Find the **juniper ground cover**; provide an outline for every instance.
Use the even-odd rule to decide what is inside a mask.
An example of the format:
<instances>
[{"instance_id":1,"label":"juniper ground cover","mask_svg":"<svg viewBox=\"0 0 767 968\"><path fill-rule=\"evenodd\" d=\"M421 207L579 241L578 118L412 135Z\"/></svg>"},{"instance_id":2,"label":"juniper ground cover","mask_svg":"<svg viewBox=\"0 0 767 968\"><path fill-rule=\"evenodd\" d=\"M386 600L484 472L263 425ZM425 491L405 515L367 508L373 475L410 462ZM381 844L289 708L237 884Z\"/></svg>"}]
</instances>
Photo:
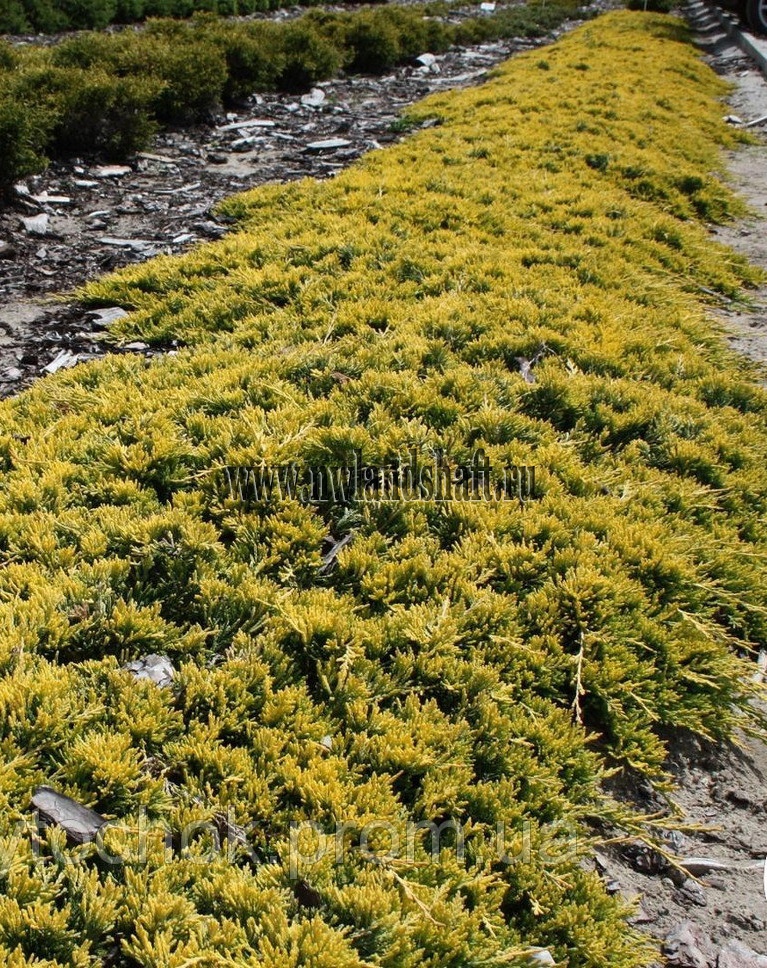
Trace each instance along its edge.
<instances>
[{"instance_id":1,"label":"juniper ground cover","mask_svg":"<svg viewBox=\"0 0 767 968\"><path fill-rule=\"evenodd\" d=\"M677 20L619 12L595 20L548 49L513 59L482 87L432 98L411 111L410 124L438 119L394 148L374 153L332 181L268 186L228 202L240 230L182 257L157 259L88 287L88 300L133 308L113 337L183 347L151 362L122 354L48 378L0 408L0 825L0 956L6 964L165 966L452 966L522 964L537 945L573 968L631 968L650 959L588 861L594 838L643 829L641 819L609 797L605 779L615 769L663 783L664 734L686 728L717 738L753 721L749 657L766 639L767 396L744 362L733 357L705 317L712 292L734 298L758 277L742 260L710 240L704 223L739 211L717 172L736 135L722 123L724 86L699 60ZM494 467L534 464L536 494L527 501L307 503L287 497L247 504L221 490L219 470L228 466L386 464L415 450L465 462L481 447ZM66 848L57 829L44 834L37 853L21 827L43 782L110 817L108 864L93 847ZM136 681L123 664L151 652L168 654L178 669L171 688ZM409 852L390 848L418 823L445 827L439 851L419 834ZM222 815L250 841L209 857ZM312 822L313 849L296 851L290 824ZM328 539L352 535L331 569L322 565ZM212 827L182 850L177 835L193 822ZM139 820L151 827L143 857L135 849Z\"/></svg>"}]
</instances>

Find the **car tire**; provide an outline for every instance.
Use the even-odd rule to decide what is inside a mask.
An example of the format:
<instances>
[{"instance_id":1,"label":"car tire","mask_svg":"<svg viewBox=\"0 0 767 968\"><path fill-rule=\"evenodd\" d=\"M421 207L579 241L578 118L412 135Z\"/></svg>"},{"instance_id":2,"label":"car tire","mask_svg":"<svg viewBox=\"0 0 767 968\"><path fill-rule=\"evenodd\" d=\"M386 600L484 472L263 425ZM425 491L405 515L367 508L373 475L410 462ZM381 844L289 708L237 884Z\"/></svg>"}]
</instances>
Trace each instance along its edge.
<instances>
[{"instance_id":1,"label":"car tire","mask_svg":"<svg viewBox=\"0 0 767 968\"><path fill-rule=\"evenodd\" d=\"M758 33L767 34L767 0L747 0L746 9L746 14L748 23L752 30Z\"/></svg>"}]
</instances>

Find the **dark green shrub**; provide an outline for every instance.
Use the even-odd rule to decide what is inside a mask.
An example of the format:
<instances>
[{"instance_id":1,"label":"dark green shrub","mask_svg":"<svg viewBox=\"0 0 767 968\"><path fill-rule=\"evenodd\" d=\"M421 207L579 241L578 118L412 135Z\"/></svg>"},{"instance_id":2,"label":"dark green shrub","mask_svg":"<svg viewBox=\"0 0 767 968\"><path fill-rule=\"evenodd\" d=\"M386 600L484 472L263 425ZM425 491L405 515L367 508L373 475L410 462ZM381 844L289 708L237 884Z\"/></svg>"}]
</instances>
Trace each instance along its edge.
<instances>
[{"instance_id":1,"label":"dark green shrub","mask_svg":"<svg viewBox=\"0 0 767 968\"><path fill-rule=\"evenodd\" d=\"M0 40L0 71L7 71L13 69L18 63L19 59L17 54L13 47L6 41Z\"/></svg>"},{"instance_id":2,"label":"dark green shrub","mask_svg":"<svg viewBox=\"0 0 767 968\"><path fill-rule=\"evenodd\" d=\"M30 27L23 5L17 0L0 0L0 33L24 33L28 31Z\"/></svg>"},{"instance_id":3,"label":"dark green shrub","mask_svg":"<svg viewBox=\"0 0 767 968\"><path fill-rule=\"evenodd\" d=\"M67 39L52 48L51 53L51 59L53 64L60 67L73 67L86 69L97 66L101 67L114 65L116 47L115 38L94 32L80 34Z\"/></svg>"},{"instance_id":4,"label":"dark green shrub","mask_svg":"<svg viewBox=\"0 0 767 968\"><path fill-rule=\"evenodd\" d=\"M68 25L66 16L54 0L22 0L27 20L32 30L44 33L51 33L66 29Z\"/></svg>"},{"instance_id":5,"label":"dark green shrub","mask_svg":"<svg viewBox=\"0 0 767 968\"><path fill-rule=\"evenodd\" d=\"M129 23L141 20L147 15L147 3L143 0L117 0L116 11L114 21L118 23Z\"/></svg>"},{"instance_id":6,"label":"dark green shrub","mask_svg":"<svg viewBox=\"0 0 767 968\"><path fill-rule=\"evenodd\" d=\"M399 32L390 19L381 15L381 11L367 11L349 19L346 40L351 58L347 65L352 72L381 74L391 69L399 62L402 53Z\"/></svg>"},{"instance_id":7,"label":"dark green shrub","mask_svg":"<svg viewBox=\"0 0 767 968\"><path fill-rule=\"evenodd\" d=\"M308 17L285 26L282 31L282 53L284 64L278 80L279 86L285 90L294 91L306 89L316 82L330 77L340 69L343 59L342 51L329 40Z\"/></svg>"},{"instance_id":8,"label":"dark green shrub","mask_svg":"<svg viewBox=\"0 0 767 968\"><path fill-rule=\"evenodd\" d=\"M649 12L669 13L673 9L676 4L671 0L628 0L627 6L631 10L645 10Z\"/></svg>"},{"instance_id":9,"label":"dark green shrub","mask_svg":"<svg viewBox=\"0 0 767 968\"><path fill-rule=\"evenodd\" d=\"M274 89L284 66L284 61L278 38L278 30L271 24L248 24L232 29L220 28L212 31L211 38L223 53L227 67L227 79L224 91L225 98L230 99L244 98L255 91Z\"/></svg>"},{"instance_id":10,"label":"dark green shrub","mask_svg":"<svg viewBox=\"0 0 767 968\"><path fill-rule=\"evenodd\" d=\"M57 6L65 18L68 27L78 29L101 29L112 23L117 12L117 0L57 0Z\"/></svg>"},{"instance_id":11,"label":"dark green shrub","mask_svg":"<svg viewBox=\"0 0 767 968\"><path fill-rule=\"evenodd\" d=\"M227 66L224 54L218 47L200 41L186 44L167 44L164 61L156 66L160 69L158 75L166 84L156 103L156 114L158 119L171 122L185 122L205 119L221 102L227 78Z\"/></svg>"},{"instance_id":12,"label":"dark green shrub","mask_svg":"<svg viewBox=\"0 0 767 968\"><path fill-rule=\"evenodd\" d=\"M393 24L398 31L402 57L414 57L425 52L437 53L446 50L452 42L452 32L441 22L426 18L417 10L400 7L392 7L379 12L379 16Z\"/></svg>"},{"instance_id":13,"label":"dark green shrub","mask_svg":"<svg viewBox=\"0 0 767 968\"><path fill-rule=\"evenodd\" d=\"M224 53L219 46L211 43L198 31L186 24L170 20L150 21L143 33L126 32L106 39L110 42L106 58L111 70L123 77L153 77L163 82L154 106L156 118L168 122L190 122L204 119L221 101L227 78L227 65Z\"/></svg>"},{"instance_id":14,"label":"dark green shrub","mask_svg":"<svg viewBox=\"0 0 767 968\"><path fill-rule=\"evenodd\" d=\"M103 72L70 70L61 94L57 122L53 130L54 148L58 153L97 154L112 158L121 158L146 146L156 131L156 124L151 118L151 111L162 90L162 82L155 78L119 78Z\"/></svg>"},{"instance_id":15,"label":"dark green shrub","mask_svg":"<svg viewBox=\"0 0 767 968\"><path fill-rule=\"evenodd\" d=\"M43 119L37 112L21 104L14 89L0 89L0 193L5 191L18 180L44 167L47 161L42 152L42 145L45 139Z\"/></svg>"}]
</instances>

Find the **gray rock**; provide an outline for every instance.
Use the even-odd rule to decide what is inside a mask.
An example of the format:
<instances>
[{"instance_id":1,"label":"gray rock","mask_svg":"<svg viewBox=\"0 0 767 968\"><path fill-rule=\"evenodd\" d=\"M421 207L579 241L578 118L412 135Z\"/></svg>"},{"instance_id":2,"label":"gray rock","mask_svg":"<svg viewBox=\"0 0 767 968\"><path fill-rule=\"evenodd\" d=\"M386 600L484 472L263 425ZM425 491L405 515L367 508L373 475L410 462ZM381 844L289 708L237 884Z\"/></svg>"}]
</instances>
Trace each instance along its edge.
<instances>
[{"instance_id":1,"label":"gray rock","mask_svg":"<svg viewBox=\"0 0 767 968\"><path fill-rule=\"evenodd\" d=\"M767 968L767 957L759 954L742 942L735 940L729 940L719 953L715 968Z\"/></svg>"},{"instance_id":2,"label":"gray rock","mask_svg":"<svg viewBox=\"0 0 767 968\"><path fill-rule=\"evenodd\" d=\"M101 244L113 247L135 249L139 250L153 245L152 240L138 239L130 239L114 237L102 237L97 240Z\"/></svg>"},{"instance_id":3,"label":"gray rock","mask_svg":"<svg viewBox=\"0 0 767 968\"><path fill-rule=\"evenodd\" d=\"M74 843L82 844L91 842L106 822L105 818L96 812L59 793L47 786L41 786L36 790L31 802L45 824L61 827L66 833L69 840Z\"/></svg>"},{"instance_id":4,"label":"gray rock","mask_svg":"<svg viewBox=\"0 0 767 968\"><path fill-rule=\"evenodd\" d=\"M133 674L136 679L153 681L158 687L166 687L172 684L175 674L175 670L170 660L166 655L150 654L126 664L124 668Z\"/></svg>"},{"instance_id":5,"label":"gray rock","mask_svg":"<svg viewBox=\"0 0 767 968\"><path fill-rule=\"evenodd\" d=\"M5 260L10 260L15 258L17 253L12 244L0 240L0 259Z\"/></svg>"},{"instance_id":6,"label":"gray rock","mask_svg":"<svg viewBox=\"0 0 767 968\"><path fill-rule=\"evenodd\" d=\"M231 143L230 147L232 151L240 153L247 152L254 146L257 144L258 139L251 137L243 137L235 140Z\"/></svg>"},{"instance_id":7,"label":"gray rock","mask_svg":"<svg viewBox=\"0 0 767 968\"><path fill-rule=\"evenodd\" d=\"M679 889L679 893L684 900L699 906L706 906L706 895L701 885L692 878L688 878L683 883Z\"/></svg>"},{"instance_id":8,"label":"gray rock","mask_svg":"<svg viewBox=\"0 0 767 968\"><path fill-rule=\"evenodd\" d=\"M37 236L46 236L49 232L49 215L42 213L37 215L20 219L26 233Z\"/></svg>"},{"instance_id":9,"label":"gray rock","mask_svg":"<svg viewBox=\"0 0 767 968\"><path fill-rule=\"evenodd\" d=\"M99 328L105 328L128 315L127 311L119 307L108 308L95 310L88 313L88 317L92 317L93 325Z\"/></svg>"},{"instance_id":10,"label":"gray rock","mask_svg":"<svg viewBox=\"0 0 767 968\"><path fill-rule=\"evenodd\" d=\"M531 953L527 959L530 965L535 966L549 966L557 964L550 952L546 949L542 949Z\"/></svg>"},{"instance_id":11,"label":"gray rock","mask_svg":"<svg viewBox=\"0 0 767 968\"><path fill-rule=\"evenodd\" d=\"M93 170L92 174L98 179L121 178L131 174L132 170L129 166L110 165L99 167Z\"/></svg>"},{"instance_id":12,"label":"gray rock","mask_svg":"<svg viewBox=\"0 0 767 968\"><path fill-rule=\"evenodd\" d=\"M68 196L58 195L49 195L47 191L43 191L41 194L30 196L34 201L42 205L61 205L66 206L72 204L72 198Z\"/></svg>"},{"instance_id":13,"label":"gray rock","mask_svg":"<svg viewBox=\"0 0 767 968\"><path fill-rule=\"evenodd\" d=\"M236 121L215 129L219 132L225 132L244 129L258 128L262 128L266 129L275 127L275 121L264 119L253 119L249 120Z\"/></svg>"},{"instance_id":14,"label":"gray rock","mask_svg":"<svg viewBox=\"0 0 767 968\"><path fill-rule=\"evenodd\" d=\"M194 223L192 228L204 234L213 238L221 238L226 232L226 228L211 221L204 221L202 222Z\"/></svg>"},{"instance_id":15,"label":"gray rock","mask_svg":"<svg viewBox=\"0 0 767 968\"><path fill-rule=\"evenodd\" d=\"M349 146L351 143L349 140L340 138L333 138L312 142L306 145L306 150L313 152L318 152L335 150Z\"/></svg>"},{"instance_id":16,"label":"gray rock","mask_svg":"<svg viewBox=\"0 0 767 968\"><path fill-rule=\"evenodd\" d=\"M314 88L309 93L302 96L301 99L301 104L307 107L319 107L326 101L326 93L320 88Z\"/></svg>"},{"instance_id":17,"label":"gray rock","mask_svg":"<svg viewBox=\"0 0 767 968\"><path fill-rule=\"evenodd\" d=\"M62 350L55 358L42 368L43 372L50 374L56 373L58 370L70 368L76 365L79 360L79 356L66 350Z\"/></svg>"},{"instance_id":18,"label":"gray rock","mask_svg":"<svg viewBox=\"0 0 767 968\"><path fill-rule=\"evenodd\" d=\"M687 920L675 926L667 936L663 946L663 950L667 958L668 964L681 968L713 968L716 964L716 951L710 937L704 932L702 928L691 921Z\"/></svg>"}]
</instances>

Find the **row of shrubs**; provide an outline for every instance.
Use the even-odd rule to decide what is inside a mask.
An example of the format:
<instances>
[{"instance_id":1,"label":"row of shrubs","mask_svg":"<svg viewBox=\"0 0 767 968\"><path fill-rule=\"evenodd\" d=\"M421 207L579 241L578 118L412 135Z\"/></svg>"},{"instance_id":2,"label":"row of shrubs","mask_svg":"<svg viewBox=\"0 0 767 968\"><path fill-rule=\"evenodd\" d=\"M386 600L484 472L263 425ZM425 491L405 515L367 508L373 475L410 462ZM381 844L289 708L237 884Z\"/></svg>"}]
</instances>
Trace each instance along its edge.
<instances>
[{"instance_id":1,"label":"row of shrubs","mask_svg":"<svg viewBox=\"0 0 767 968\"><path fill-rule=\"evenodd\" d=\"M714 332L702 301L758 281L758 272L710 237L708 212L734 216L741 207L715 173L743 136L721 119L726 85L703 63L679 21L622 12L606 15L545 49L514 58L483 86L440 94L409 110L412 122L441 121L325 180L265 186L226 203L240 230L177 257L158 257L88 286L89 302L132 309L109 338L180 346L174 355L117 354L55 374L0 406L0 963L13 968L518 968L553 963L574 968L642 968L661 959L625 919L637 912L595 872L595 852L642 822L604 789L641 790L664 776L668 742L691 730L719 740L759 720L751 654L767 647L767 391ZM535 466L535 492L530 500L310 500L274 487L258 496L237 471L347 466L467 465L482 451L497 483L504 467ZM30 799L44 783L109 817L102 848L65 846L61 829L36 834ZM178 672L168 689L134 679L124 664L150 653L168 654ZM680 822L653 813L654 829Z\"/></svg>"},{"instance_id":2,"label":"row of shrubs","mask_svg":"<svg viewBox=\"0 0 767 968\"><path fill-rule=\"evenodd\" d=\"M50 157L71 154L100 155L117 160L147 145L159 124L182 124L203 121L220 103L236 101L258 90L301 90L342 70L381 73L424 51L441 52L453 44L544 32L574 12L573 0L549 0L502 11L493 17L468 19L458 25L425 16L415 9L395 6L346 14L313 11L289 23L226 21L213 15L198 15L191 21L153 20L142 31L128 30L116 34L82 33L51 47L16 47L0 43L0 190L44 166Z\"/></svg>"},{"instance_id":3,"label":"row of shrubs","mask_svg":"<svg viewBox=\"0 0 767 968\"><path fill-rule=\"evenodd\" d=\"M241 16L294 5L312 6L317 0L5 0L0 7L0 33L22 34L32 31L38 33L53 33L70 29L101 29L110 24L127 24L153 17L187 18L198 12L208 12L228 16Z\"/></svg>"}]
</instances>

